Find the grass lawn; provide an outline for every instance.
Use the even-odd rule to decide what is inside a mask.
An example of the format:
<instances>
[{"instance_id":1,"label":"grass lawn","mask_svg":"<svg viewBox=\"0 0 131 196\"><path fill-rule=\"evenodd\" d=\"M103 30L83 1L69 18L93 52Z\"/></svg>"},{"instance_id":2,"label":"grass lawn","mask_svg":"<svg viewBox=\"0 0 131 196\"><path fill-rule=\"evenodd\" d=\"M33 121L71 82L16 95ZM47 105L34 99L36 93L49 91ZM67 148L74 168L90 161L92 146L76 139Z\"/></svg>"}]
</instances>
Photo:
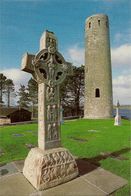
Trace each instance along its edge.
<instances>
[{"instance_id":1,"label":"grass lawn","mask_svg":"<svg viewBox=\"0 0 131 196\"><path fill-rule=\"evenodd\" d=\"M72 154L80 158L87 158L97 163L102 167L130 181L130 163L129 157L130 150L129 152L131 138L130 133L130 122L127 120L122 120L122 126L118 127L113 125L114 121L113 119L109 120L85 120L81 120L67 121L62 125L61 133L62 141L62 145L70 150ZM18 160L23 159L26 157L29 150L25 144L32 144L37 146L37 124L24 124L26 125L21 125L0 127L0 153L3 152L3 155L0 156L0 163L6 163L14 160ZM117 192L116 196L129 196L129 184ZM101 158L101 153L113 153L114 156L107 156L105 159ZM114 157L118 156L118 158Z\"/></svg>"}]
</instances>

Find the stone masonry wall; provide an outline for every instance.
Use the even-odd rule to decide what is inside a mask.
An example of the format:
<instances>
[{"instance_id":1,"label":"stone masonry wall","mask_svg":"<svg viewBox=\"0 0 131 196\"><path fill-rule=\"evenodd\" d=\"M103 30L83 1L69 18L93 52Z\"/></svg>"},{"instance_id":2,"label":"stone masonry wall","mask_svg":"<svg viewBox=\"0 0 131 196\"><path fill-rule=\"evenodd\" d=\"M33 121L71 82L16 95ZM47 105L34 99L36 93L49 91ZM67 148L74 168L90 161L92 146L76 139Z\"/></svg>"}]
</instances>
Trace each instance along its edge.
<instances>
[{"instance_id":1,"label":"stone masonry wall","mask_svg":"<svg viewBox=\"0 0 131 196\"><path fill-rule=\"evenodd\" d=\"M95 118L110 118L112 115L112 83L111 62L110 48L109 31L109 23L108 18L106 15L98 14L100 15L95 15L88 18L87 17L85 28L85 99L84 114L84 118L90 118L94 119ZM98 91L100 92L95 92Z\"/></svg>"},{"instance_id":2,"label":"stone masonry wall","mask_svg":"<svg viewBox=\"0 0 131 196\"><path fill-rule=\"evenodd\" d=\"M8 118L0 118L0 125L6 124L10 124L11 122L12 121Z\"/></svg>"}]
</instances>

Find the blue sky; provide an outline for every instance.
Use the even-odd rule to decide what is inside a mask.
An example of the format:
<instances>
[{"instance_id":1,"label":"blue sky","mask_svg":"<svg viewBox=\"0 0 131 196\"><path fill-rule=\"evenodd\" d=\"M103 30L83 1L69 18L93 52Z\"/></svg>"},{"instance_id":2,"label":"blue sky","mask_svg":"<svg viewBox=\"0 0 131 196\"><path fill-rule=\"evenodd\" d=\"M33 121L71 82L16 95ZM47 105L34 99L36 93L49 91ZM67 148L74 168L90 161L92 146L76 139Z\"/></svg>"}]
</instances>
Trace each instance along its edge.
<instances>
[{"instance_id":1,"label":"blue sky","mask_svg":"<svg viewBox=\"0 0 131 196\"><path fill-rule=\"evenodd\" d=\"M123 104L127 103L130 99L129 94L129 87L126 83L127 77L130 82L130 68L129 66L131 58L131 17L130 13L131 5L130 0L0 0L0 70L9 77L12 77L17 85L21 82L26 82L29 77L28 74L20 72L21 56L27 51L35 54L39 49L39 40L43 31L47 29L55 32L59 42L59 49L66 59L77 65L84 63L84 31L85 19L92 14L100 13L104 13L109 16L110 24L110 35L112 55L112 69L113 75L114 97L114 103L118 97ZM122 97L119 93L121 87L122 91Z\"/></svg>"}]
</instances>

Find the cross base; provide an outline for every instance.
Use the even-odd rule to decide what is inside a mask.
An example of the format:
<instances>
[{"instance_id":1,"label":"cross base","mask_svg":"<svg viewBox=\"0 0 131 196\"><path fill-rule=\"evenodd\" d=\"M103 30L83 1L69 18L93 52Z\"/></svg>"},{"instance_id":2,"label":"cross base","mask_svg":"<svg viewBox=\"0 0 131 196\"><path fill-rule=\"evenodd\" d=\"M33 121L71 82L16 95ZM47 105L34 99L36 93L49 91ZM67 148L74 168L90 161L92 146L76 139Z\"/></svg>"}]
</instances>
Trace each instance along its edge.
<instances>
[{"instance_id":1,"label":"cross base","mask_svg":"<svg viewBox=\"0 0 131 196\"><path fill-rule=\"evenodd\" d=\"M78 176L78 170L77 165L74 158L68 150L64 148L56 148L44 151L39 148L32 148L29 153L26 159L25 158L25 162L23 170L23 174L34 187L38 190L42 190L50 188L66 182L69 181L77 176Z\"/></svg>"},{"instance_id":2,"label":"cross base","mask_svg":"<svg viewBox=\"0 0 131 196\"><path fill-rule=\"evenodd\" d=\"M116 115L115 117L115 121L114 125L117 126L121 126L121 116L120 115Z\"/></svg>"}]
</instances>

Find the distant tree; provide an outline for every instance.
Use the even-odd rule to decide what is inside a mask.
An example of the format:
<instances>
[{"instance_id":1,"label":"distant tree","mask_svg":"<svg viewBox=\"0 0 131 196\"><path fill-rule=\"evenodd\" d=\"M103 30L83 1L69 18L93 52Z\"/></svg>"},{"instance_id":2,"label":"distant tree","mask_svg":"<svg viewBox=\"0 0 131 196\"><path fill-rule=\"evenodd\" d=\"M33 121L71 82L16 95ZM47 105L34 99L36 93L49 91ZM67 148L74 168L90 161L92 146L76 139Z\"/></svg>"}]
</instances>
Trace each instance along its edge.
<instances>
[{"instance_id":1,"label":"distant tree","mask_svg":"<svg viewBox=\"0 0 131 196\"><path fill-rule=\"evenodd\" d=\"M32 78L28 81L28 86L27 86L29 101L30 102L32 109L31 108L32 112L32 118L34 118L35 108L34 106L37 104L38 104L38 85L36 81Z\"/></svg>"},{"instance_id":2,"label":"distant tree","mask_svg":"<svg viewBox=\"0 0 131 196\"><path fill-rule=\"evenodd\" d=\"M3 95L5 88L6 78L7 80L6 76L4 76L1 72L0 74L0 105L3 105L4 101L3 100Z\"/></svg>"},{"instance_id":3,"label":"distant tree","mask_svg":"<svg viewBox=\"0 0 131 196\"><path fill-rule=\"evenodd\" d=\"M9 79L8 78L5 82L5 92L7 95L7 106L10 107L11 97L11 95L14 91L15 90L13 80Z\"/></svg>"},{"instance_id":4,"label":"distant tree","mask_svg":"<svg viewBox=\"0 0 131 196\"><path fill-rule=\"evenodd\" d=\"M61 102L64 109L70 108L70 111L73 111L73 115L77 115L77 116L81 115L80 112L83 105L84 95L84 66L82 65L81 67L77 67L73 66L73 74L71 76L67 76L65 80L60 87L60 92Z\"/></svg>"},{"instance_id":5,"label":"distant tree","mask_svg":"<svg viewBox=\"0 0 131 196\"><path fill-rule=\"evenodd\" d=\"M18 93L19 100L17 102L20 108L24 107L22 108L28 108L29 106L29 95L25 86L24 85L20 85L20 87Z\"/></svg>"}]
</instances>

